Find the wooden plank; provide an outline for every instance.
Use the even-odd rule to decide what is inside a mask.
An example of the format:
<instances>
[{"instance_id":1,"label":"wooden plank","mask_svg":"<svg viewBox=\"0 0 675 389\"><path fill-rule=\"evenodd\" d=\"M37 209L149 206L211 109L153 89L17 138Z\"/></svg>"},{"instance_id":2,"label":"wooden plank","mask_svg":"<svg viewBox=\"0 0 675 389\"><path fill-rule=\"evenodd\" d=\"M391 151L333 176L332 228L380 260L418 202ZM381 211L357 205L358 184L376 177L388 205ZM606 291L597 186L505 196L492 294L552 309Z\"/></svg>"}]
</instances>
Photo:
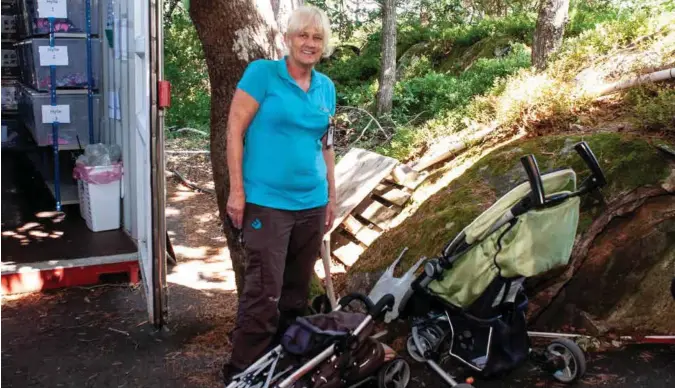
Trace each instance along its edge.
<instances>
[{"instance_id":1,"label":"wooden plank","mask_svg":"<svg viewBox=\"0 0 675 389\"><path fill-rule=\"evenodd\" d=\"M390 208L383 204L375 200L373 200L367 208L360 213L361 216L384 230L388 228L389 223L400 211L400 209Z\"/></svg>"},{"instance_id":2,"label":"wooden plank","mask_svg":"<svg viewBox=\"0 0 675 389\"><path fill-rule=\"evenodd\" d=\"M341 247L334 251L333 250L333 255L341 262L347 266L350 267L357 261L359 257L365 250L359 245L353 242L350 242L346 245Z\"/></svg>"},{"instance_id":3,"label":"wooden plank","mask_svg":"<svg viewBox=\"0 0 675 389\"><path fill-rule=\"evenodd\" d=\"M381 235L381 232L377 231L362 223L353 216L348 214L348 216L343 224L344 229L355 237L359 241L369 247L375 239Z\"/></svg>"},{"instance_id":4,"label":"wooden plank","mask_svg":"<svg viewBox=\"0 0 675 389\"><path fill-rule=\"evenodd\" d=\"M332 281L331 272L331 265L330 261L331 257L329 250L330 250L330 236L326 236L321 244L321 250L320 250L325 273L324 282L325 280L327 294L332 308L335 309L337 305L336 297Z\"/></svg>"},{"instance_id":5,"label":"wooden plank","mask_svg":"<svg viewBox=\"0 0 675 389\"><path fill-rule=\"evenodd\" d=\"M398 161L392 158L383 156L373 152L357 148L353 148L344 156L336 166L335 171L337 199L337 206L336 219L331 229L327 233L331 232L341 224L344 220L373 190L381 181L391 173L398 163Z\"/></svg>"},{"instance_id":6,"label":"wooden plank","mask_svg":"<svg viewBox=\"0 0 675 389\"><path fill-rule=\"evenodd\" d=\"M367 246L370 246L381 234L382 233L375 230L368 227L367 227L363 229L357 234L355 236L358 240Z\"/></svg>"},{"instance_id":7,"label":"wooden plank","mask_svg":"<svg viewBox=\"0 0 675 389\"><path fill-rule=\"evenodd\" d=\"M391 203L401 207L403 207L411 196L411 194L407 192L397 188L381 184L375 188L374 193Z\"/></svg>"},{"instance_id":8,"label":"wooden plank","mask_svg":"<svg viewBox=\"0 0 675 389\"><path fill-rule=\"evenodd\" d=\"M345 219L343 223L343 225L344 229L353 235L357 235L365 226L358 220L353 216L352 215L348 215Z\"/></svg>"}]
</instances>

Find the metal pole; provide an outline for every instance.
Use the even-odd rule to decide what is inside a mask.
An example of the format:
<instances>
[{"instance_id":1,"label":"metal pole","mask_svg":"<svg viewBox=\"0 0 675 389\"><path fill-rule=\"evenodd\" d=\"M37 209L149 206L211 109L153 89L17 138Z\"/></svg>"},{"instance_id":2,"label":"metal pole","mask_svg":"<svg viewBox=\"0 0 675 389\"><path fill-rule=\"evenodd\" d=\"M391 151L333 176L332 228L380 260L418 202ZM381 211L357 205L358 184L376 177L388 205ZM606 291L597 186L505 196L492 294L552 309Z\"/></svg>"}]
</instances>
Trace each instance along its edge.
<instances>
[{"instance_id":1,"label":"metal pole","mask_svg":"<svg viewBox=\"0 0 675 389\"><path fill-rule=\"evenodd\" d=\"M58 121L54 121L52 124L52 146L54 162L54 193L56 205L56 211L61 212L60 179L59 154L59 134ZM51 106L56 106L56 77L55 73L56 67L52 64L50 67L50 102ZM49 17L49 43L51 48L53 48L55 44L54 21L54 17Z\"/></svg>"},{"instance_id":2,"label":"metal pole","mask_svg":"<svg viewBox=\"0 0 675 389\"><path fill-rule=\"evenodd\" d=\"M91 32L91 0L85 0L86 24L86 41L87 63L87 85L88 107L88 125L89 143L91 144L95 143L94 136L93 117L92 82L93 84L92 66Z\"/></svg>"}]
</instances>

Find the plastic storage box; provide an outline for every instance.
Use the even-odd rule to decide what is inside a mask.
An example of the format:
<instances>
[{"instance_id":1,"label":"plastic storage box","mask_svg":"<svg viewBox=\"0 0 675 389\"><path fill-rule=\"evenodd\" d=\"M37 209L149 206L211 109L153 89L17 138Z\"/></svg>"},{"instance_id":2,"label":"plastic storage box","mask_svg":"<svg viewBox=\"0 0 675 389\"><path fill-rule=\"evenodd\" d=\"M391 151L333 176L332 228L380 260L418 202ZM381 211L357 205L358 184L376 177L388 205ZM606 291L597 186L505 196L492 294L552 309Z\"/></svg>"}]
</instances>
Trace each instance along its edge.
<instances>
[{"instance_id":1,"label":"plastic storage box","mask_svg":"<svg viewBox=\"0 0 675 389\"><path fill-rule=\"evenodd\" d=\"M7 81L3 80L1 88L2 102L2 110L12 111L16 111L18 108L18 83L11 81Z\"/></svg>"},{"instance_id":2,"label":"plastic storage box","mask_svg":"<svg viewBox=\"0 0 675 389\"><path fill-rule=\"evenodd\" d=\"M87 88L87 63L86 40L79 38L56 38L54 46L62 49L60 59L68 65L55 65L56 83L56 88ZM33 38L17 44L18 55L21 68L21 77L23 83L39 91L49 91L50 83L50 62L41 62L40 49L45 50L49 48L49 38ZM92 89L97 89L100 77L101 57L100 39L92 39Z\"/></svg>"},{"instance_id":3,"label":"plastic storage box","mask_svg":"<svg viewBox=\"0 0 675 389\"><path fill-rule=\"evenodd\" d=\"M49 34L49 22L47 17L39 13L37 0L17 0L18 4L18 11L20 16L18 26L18 31L19 35L22 39L28 37ZM77 33L81 34L86 33L86 25L85 0L60 0L66 7L66 18L60 18L58 17L54 19L54 31L57 33ZM91 24L90 35L100 35L99 10L99 0L90 0L91 8Z\"/></svg>"},{"instance_id":4,"label":"plastic storage box","mask_svg":"<svg viewBox=\"0 0 675 389\"><path fill-rule=\"evenodd\" d=\"M18 131L19 127L18 121L12 119L8 119L2 118L1 122L2 132L2 148L10 148L16 144L18 136Z\"/></svg>"},{"instance_id":5,"label":"plastic storage box","mask_svg":"<svg viewBox=\"0 0 675 389\"><path fill-rule=\"evenodd\" d=\"M0 2L1 4L1 8L3 16L4 15L14 15L18 14L18 7L17 0L3 0Z\"/></svg>"},{"instance_id":6,"label":"plastic storage box","mask_svg":"<svg viewBox=\"0 0 675 389\"><path fill-rule=\"evenodd\" d=\"M69 123L59 121L58 130L58 136L59 145L64 148L77 149L90 143L89 138L88 103L86 93L78 93L59 91L57 95L57 106L64 106L62 112L69 111ZM51 118L47 118L48 123L43 123L43 106L51 106L50 94L38 92L22 86L19 90L19 115L38 146L51 146L53 142ZM98 142L100 135L99 131L100 127L99 121L101 108L100 103L100 95L96 94L92 96L94 144Z\"/></svg>"},{"instance_id":7,"label":"plastic storage box","mask_svg":"<svg viewBox=\"0 0 675 389\"><path fill-rule=\"evenodd\" d=\"M120 229L120 212L121 184L121 179L116 180L109 183L101 184L90 183L80 179L78 182L78 191L80 210L81 215L84 219L89 229L95 232ZM113 166L95 166L90 168L94 174L102 172L104 173L115 170Z\"/></svg>"},{"instance_id":8,"label":"plastic storage box","mask_svg":"<svg viewBox=\"0 0 675 389\"><path fill-rule=\"evenodd\" d=\"M4 9L1 17L2 21L2 40L8 40L13 41L17 40L18 35L17 32L17 28L16 19L15 15L7 14L6 15Z\"/></svg>"},{"instance_id":9,"label":"plastic storage box","mask_svg":"<svg viewBox=\"0 0 675 389\"><path fill-rule=\"evenodd\" d=\"M2 60L2 77L13 77L18 78L20 74L19 64L17 52L14 48L11 48L11 44L3 44L3 49L1 50Z\"/></svg>"}]
</instances>

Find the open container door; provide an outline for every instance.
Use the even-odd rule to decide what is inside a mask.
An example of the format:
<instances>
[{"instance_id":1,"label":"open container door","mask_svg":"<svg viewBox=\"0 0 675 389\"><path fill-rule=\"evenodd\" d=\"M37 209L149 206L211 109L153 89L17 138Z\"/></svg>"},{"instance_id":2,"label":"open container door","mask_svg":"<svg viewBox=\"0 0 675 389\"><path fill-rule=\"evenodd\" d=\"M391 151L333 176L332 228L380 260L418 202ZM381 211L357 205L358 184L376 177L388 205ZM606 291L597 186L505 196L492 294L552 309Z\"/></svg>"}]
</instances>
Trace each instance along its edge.
<instances>
[{"instance_id":1,"label":"open container door","mask_svg":"<svg viewBox=\"0 0 675 389\"><path fill-rule=\"evenodd\" d=\"M163 0L149 0L150 13L149 18L150 37L149 44L150 84L150 123L151 145L150 151L151 163L151 186L152 246L150 250L152 254L145 263L141 263L141 267L146 273L151 271L151 281L144 277L150 320L157 328L161 328L166 322L168 317L168 288L166 282L166 236L165 204L166 200L165 177L164 140L164 108L168 107L169 89L159 87L163 82Z\"/></svg>"},{"instance_id":2,"label":"open container door","mask_svg":"<svg viewBox=\"0 0 675 389\"><path fill-rule=\"evenodd\" d=\"M166 272L166 246L163 121L163 113L159 105L158 84L162 77L163 57L161 12L162 0L119 1L104 0L106 35L104 66L105 84L104 105L106 134L121 144L125 163L123 179L123 226L138 246L138 256L150 323L159 328L165 324L167 319Z\"/></svg>"}]
</instances>

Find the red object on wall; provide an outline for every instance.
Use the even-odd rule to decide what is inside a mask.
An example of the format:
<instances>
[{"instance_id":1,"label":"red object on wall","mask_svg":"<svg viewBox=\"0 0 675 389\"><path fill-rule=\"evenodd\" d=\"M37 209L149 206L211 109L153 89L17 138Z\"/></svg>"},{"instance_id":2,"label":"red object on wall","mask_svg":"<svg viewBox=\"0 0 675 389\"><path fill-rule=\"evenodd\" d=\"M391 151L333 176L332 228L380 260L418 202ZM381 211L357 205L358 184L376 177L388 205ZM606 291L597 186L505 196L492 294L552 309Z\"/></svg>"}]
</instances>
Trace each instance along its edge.
<instances>
[{"instance_id":1,"label":"red object on wall","mask_svg":"<svg viewBox=\"0 0 675 389\"><path fill-rule=\"evenodd\" d=\"M171 85L169 81L163 80L159 81L158 90L158 105L161 109L170 107L171 95Z\"/></svg>"}]
</instances>

